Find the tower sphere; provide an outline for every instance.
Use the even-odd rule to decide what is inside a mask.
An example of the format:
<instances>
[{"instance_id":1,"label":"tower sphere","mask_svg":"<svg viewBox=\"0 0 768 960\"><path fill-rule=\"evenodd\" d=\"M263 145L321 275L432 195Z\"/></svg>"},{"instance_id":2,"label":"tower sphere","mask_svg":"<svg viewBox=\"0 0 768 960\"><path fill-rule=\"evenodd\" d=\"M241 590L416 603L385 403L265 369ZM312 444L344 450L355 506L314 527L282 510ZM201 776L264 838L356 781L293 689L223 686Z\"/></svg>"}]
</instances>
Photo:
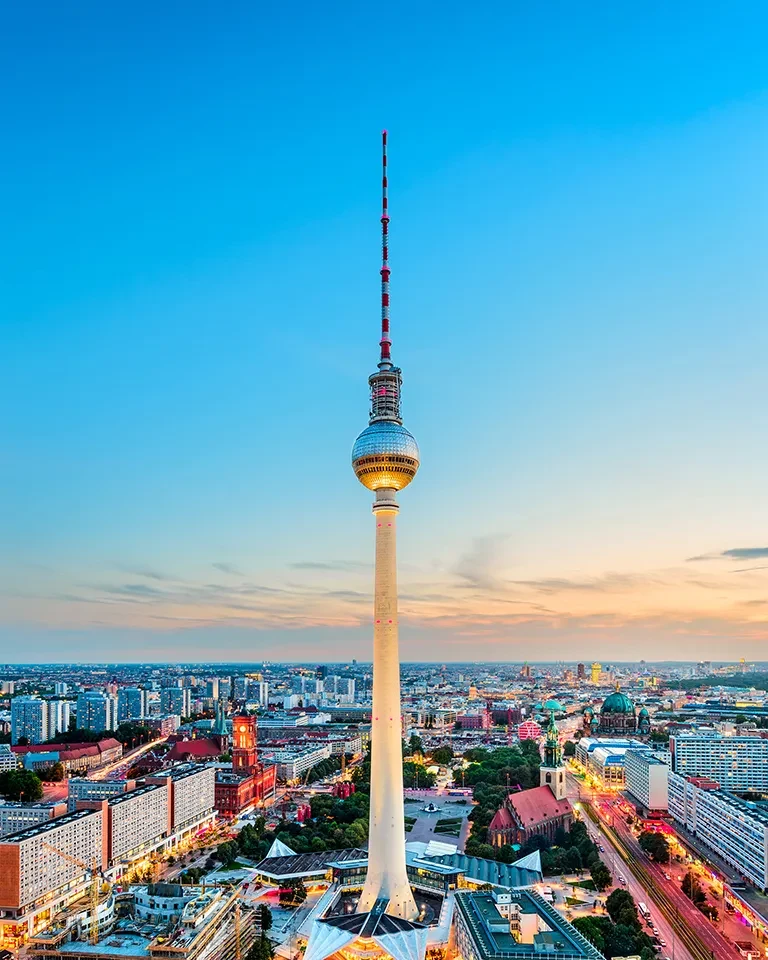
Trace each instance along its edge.
<instances>
[{"instance_id":1,"label":"tower sphere","mask_svg":"<svg viewBox=\"0 0 768 960\"><path fill-rule=\"evenodd\" d=\"M408 430L396 421L382 420L371 423L359 436L355 442L352 452L352 466L359 481L370 490L385 488L400 490L406 487L413 479L419 467L419 448L414 438Z\"/></svg>"}]
</instances>

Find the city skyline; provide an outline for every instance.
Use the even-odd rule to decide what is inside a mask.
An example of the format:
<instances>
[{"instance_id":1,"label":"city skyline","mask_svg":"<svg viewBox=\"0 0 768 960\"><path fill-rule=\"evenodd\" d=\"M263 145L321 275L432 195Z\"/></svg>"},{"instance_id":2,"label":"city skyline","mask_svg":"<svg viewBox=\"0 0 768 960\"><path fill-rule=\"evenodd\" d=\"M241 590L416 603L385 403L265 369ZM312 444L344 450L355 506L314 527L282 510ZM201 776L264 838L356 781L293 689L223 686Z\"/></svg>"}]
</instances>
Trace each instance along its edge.
<instances>
[{"instance_id":1,"label":"city skyline","mask_svg":"<svg viewBox=\"0 0 768 960\"><path fill-rule=\"evenodd\" d=\"M717 660L726 643L737 659L758 660L768 633L768 544L762 395L766 305L763 171L768 74L759 40L767 15L756 3L744 10L753 30L711 7L649 8L641 20L603 4L588 18L501 7L497 31L450 8L439 20L394 8L405 19L398 71L382 77L374 13L321 17L309 9L298 27L273 10L264 19L236 3L230 23L207 23L196 6L168 56L178 25L167 11L121 25L106 12L77 25L49 3L46 34L34 33L27 11L11 11L2 59L23 90L7 108L9 200L3 250L8 275L2 325L9 363L1 392L6 415L1 494L0 637L5 662L68 661L216 659L310 661L370 659L373 558L347 460L365 390L360 380L378 324L375 217L377 137L382 125L397 133L393 316L399 362L409 369L405 413L426 459L400 540L401 634L406 661L609 659L617 648L645 659ZM310 486L322 483L325 527L312 524ZM465 490L460 512L452 507L457 483ZM463 59L443 56L460 43Z\"/></svg>"}]
</instances>

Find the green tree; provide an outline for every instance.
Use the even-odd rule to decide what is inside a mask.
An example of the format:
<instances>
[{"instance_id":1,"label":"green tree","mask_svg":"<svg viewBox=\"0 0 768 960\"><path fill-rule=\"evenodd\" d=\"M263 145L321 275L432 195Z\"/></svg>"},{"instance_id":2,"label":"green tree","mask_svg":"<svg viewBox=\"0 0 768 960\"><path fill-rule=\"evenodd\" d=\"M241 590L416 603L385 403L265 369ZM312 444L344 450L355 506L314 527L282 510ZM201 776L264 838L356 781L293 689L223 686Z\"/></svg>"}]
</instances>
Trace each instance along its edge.
<instances>
[{"instance_id":1,"label":"green tree","mask_svg":"<svg viewBox=\"0 0 768 960\"><path fill-rule=\"evenodd\" d=\"M452 748L446 744L433 750L431 756L433 762L440 765L447 765L453 758L454 754Z\"/></svg>"},{"instance_id":2,"label":"green tree","mask_svg":"<svg viewBox=\"0 0 768 960\"><path fill-rule=\"evenodd\" d=\"M264 934L272 927L273 920L271 911L268 905L264 903L262 903L258 906L261 923L261 929Z\"/></svg>"},{"instance_id":3,"label":"green tree","mask_svg":"<svg viewBox=\"0 0 768 960\"><path fill-rule=\"evenodd\" d=\"M576 744L571 740L566 740L563 749L563 753L565 757L571 757L575 756L576 750Z\"/></svg>"},{"instance_id":4,"label":"green tree","mask_svg":"<svg viewBox=\"0 0 768 960\"><path fill-rule=\"evenodd\" d=\"M434 773L430 773L424 766L418 763L408 761L404 761L403 766L403 779L405 787L415 787L421 789L427 789L433 787L436 781L436 777Z\"/></svg>"},{"instance_id":5,"label":"green tree","mask_svg":"<svg viewBox=\"0 0 768 960\"><path fill-rule=\"evenodd\" d=\"M65 776L64 765L58 762L50 766L38 769L37 773L42 782L61 782Z\"/></svg>"},{"instance_id":6,"label":"green tree","mask_svg":"<svg viewBox=\"0 0 768 960\"><path fill-rule=\"evenodd\" d=\"M605 956L605 939L600 918L587 916L585 917L579 917L573 920L573 926L601 953Z\"/></svg>"},{"instance_id":7,"label":"green tree","mask_svg":"<svg viewBox=\"0 0 768 960\"><path fill-rule=\"evenodd\" d=\"M639 845L652 859L659 863L668 863L670 859L669 846L667 841L663 834L646 830L641 833L639 837Z\"/></svg>"},{"instance_id":8,"label":"green tree","mask_svg":"<svg viewBox=\"0 0 768 960\"><path fill-rule=\"evenodd\" d=\"M706 895L697 878L691 871L688 871L683 879L682 886L682 891L697 907L706 902Z\"/></svg>"},{"instance_id":9,"label":"green tree","mask_svg":"<svg viewBox=\"0 0 768 960\"><path fill-rule=\"evenodd\" d=\"M298 906L306 900L307 892L304 882L300 877L289 881L286 887L281 890L279 897L280 904L283 906Z\"/></svg>"},{"instance_id":10,"label":"green tree","mask_svg":"<svg viewBox=\"0 0 768 960\"><path fill-rule=\"evenodd\" d=\"M43 795L42 783L38 775L32 771L20 769L0 773L0 793L7 799L14 801L22 800L26 802L35 801L41 799Z\"/></svg>"},{"instance_id":11,"label":"green tree","mask_svg":"<svg viewBox=\"0 0 768 960\"><path fill-rule=\"evenodd\" d=\"M423 741L417 734L413 733L409 739L408 747L411 755L421 755L423 752Z\"/></svg>"},{"instance_id":12,"label":"green tree","mask_svg":"<svg viewBox=\"0 0 768 960\"><path fill-rule=\"evenodd\" d=\"M271 960L274 956L274 949L269 939L263 934L257 937L253 945L246 955L246 960Z\"/></svg>"},{"instance_id":13,"label":"green tree","mask_svg":"<svg viewBox=\"0 0 768 960\"><path fill-rule=\"evenodd\" d=\"M598 859L592 862L590 869L590 875L595 887L598 891L602 891L608 888L612 882L612 877L608 867L600 860Z\"/></svg>"},{"instance_id":14,"label":"green tree","mask_svg":"<svg viewBox=\"0 0 768 960\"><path fill-rule=\"evenodd\" d=\"M616 889L607 897L605 905L610 918L614 923L637 929L641 928L634 899L630 893L623 889Z\"/></svg>"}]
</instances>

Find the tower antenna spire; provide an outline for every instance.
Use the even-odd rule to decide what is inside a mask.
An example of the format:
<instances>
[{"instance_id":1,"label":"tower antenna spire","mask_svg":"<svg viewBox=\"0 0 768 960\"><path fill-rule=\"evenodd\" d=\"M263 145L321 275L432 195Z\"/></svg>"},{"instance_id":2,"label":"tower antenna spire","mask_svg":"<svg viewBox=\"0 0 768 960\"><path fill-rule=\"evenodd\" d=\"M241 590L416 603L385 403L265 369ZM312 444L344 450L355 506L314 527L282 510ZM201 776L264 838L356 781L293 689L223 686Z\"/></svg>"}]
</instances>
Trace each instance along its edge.
<instances>
[{"instance_id":1,"label":"tower antenna spire","mask_svg":"<svg viewBox=\"0 0 768 960\"><path fill-rule=\"evenodd\" d=\"M381 301L382 312L381 317L380 365L391 363L390 312L389 314L390 301L389 286L390 272L388 250L388 228L389 224L388 203L387 148L387 130L382 130L382 213L381 217L382 233Z\"/></svg>"}]
</instances>

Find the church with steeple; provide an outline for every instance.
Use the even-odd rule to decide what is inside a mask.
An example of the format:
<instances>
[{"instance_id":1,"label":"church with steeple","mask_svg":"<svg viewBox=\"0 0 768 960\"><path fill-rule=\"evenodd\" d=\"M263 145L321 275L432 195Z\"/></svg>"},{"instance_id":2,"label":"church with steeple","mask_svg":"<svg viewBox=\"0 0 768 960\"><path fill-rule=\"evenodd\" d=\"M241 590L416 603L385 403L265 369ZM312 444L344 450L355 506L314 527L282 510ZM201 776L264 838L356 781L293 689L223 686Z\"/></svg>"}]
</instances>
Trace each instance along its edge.
<instances>
[{"instance_id":1,"label":"church with steeple","mask_svg":"<svg viewBox=\"0 0 768 960\"><path fill-rule=\"evenodd\" d=\"M502 805L493 817L488 829L488 842L497 848L512 844L523 845L535 835L541 835L552 841L560 829L568 831L573 821L573 810L566 796L566 773L553 710L547 729L542 762L540 769L540 786L517 792L510 792Z\"/></svg>"}]
</instances>

